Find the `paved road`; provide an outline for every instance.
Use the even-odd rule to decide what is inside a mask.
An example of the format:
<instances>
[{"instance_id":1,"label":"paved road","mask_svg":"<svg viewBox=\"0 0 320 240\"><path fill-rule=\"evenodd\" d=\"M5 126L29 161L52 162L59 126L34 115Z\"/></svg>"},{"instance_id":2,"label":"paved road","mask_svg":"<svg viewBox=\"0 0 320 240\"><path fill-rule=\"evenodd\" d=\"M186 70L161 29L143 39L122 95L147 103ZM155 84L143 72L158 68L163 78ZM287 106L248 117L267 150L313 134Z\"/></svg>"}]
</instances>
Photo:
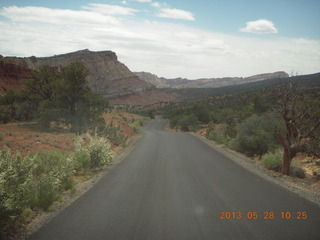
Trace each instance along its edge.
<instances>
[{"instance_id":1,"label":"paved road","mask_svg":"<svg viewBox=\"0 0 320 240\"><path fill-rule=\"evenodd\" d=\"M57 240L84 240L105 239L116 240L120 239L153 240L161 239L165 240L234 239L270 239L274 240L285 239L320 239L320 208L313 204L259 177L239 166L231 160L217 152L197 138L187 133L171 133L163 130L165 120L155 120L145 127L144 135L130 155L106 175L99 183L60 214L38 232L30 239ZM297 212L306 212L307 219L282 219L281 212L288 212L295 218ZM242 219L220 219L222 212L237 212L225 217L238 218L242 215ZM304 213L300 213L301 218L305 217Z\"/></svg>"}]
</instances>

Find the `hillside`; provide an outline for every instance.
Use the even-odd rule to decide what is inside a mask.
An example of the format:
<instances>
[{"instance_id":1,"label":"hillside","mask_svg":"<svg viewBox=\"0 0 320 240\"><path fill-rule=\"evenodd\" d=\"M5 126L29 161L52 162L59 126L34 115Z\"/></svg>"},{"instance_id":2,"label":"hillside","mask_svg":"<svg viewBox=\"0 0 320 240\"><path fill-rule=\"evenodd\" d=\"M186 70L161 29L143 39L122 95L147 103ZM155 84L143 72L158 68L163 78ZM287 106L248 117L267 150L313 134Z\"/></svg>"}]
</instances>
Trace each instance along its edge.
<instances>
[{"instance_id":1,"label":"hillside","mask_svg":"<svg viewBox=\"0 0 320 240\"><path fill-rule=\"evenodd\" d=\"M261 81L269 79L275 79L284 78L290 76L286 73L281 71L280 72L270 73L261 74L243 78L241 77L237 77L215 78L211 78L192 80L187 79L183 78L167 79L150 73L144 72L135 72L136 75L141 79L154 85L158 88L174 88L178 89L191 88L217 88L227 86L243 84L253 82Z\"/></svg>"},{"instance_id":2,"label":"hillside","mask_svg":"<svg viewBox=\"0 0 320 240\"><path fill-rule=\"evenodd\" d=\"M37 59L38 64L46 64L57 68L63 67L73 62L82 62L91 71L88 78L91 89L96 92L109 97L119 96L141 92L149 89L153 89L153 85L141 80L126 67L123 63L119 62L115 53L110 51L93 52L88 50L83 50L75 52L56 56Z\"/></svg>"}]
</instances>

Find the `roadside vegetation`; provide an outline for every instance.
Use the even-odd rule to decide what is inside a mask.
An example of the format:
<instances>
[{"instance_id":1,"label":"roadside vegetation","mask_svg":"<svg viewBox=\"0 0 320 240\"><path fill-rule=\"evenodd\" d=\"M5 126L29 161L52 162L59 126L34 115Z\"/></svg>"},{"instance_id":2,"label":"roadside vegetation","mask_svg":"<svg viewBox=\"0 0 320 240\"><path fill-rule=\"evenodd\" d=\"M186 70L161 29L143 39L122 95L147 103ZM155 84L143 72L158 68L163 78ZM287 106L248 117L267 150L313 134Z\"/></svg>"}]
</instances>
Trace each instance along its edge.
<instances>
[{"instance_id":1,"label":"roadside vegetation","mask_svg":"<svg viewBox=\"0 0 320 240\"><path fill-rule=\"evenodd\" d=\"M108 104L108 100L90 90L87 80L88 70L80 63L72 63L59 71L48 66L42 66L33 73L34 79L25 82L24 89L16 92L8 91L0 100L0 239L9 239L23 229L23 225L31 221L35 216L44 211L49 211L53 203L62 200L62 196L66 193L73 195L77 190L77 184L87 180L106 166L110 164L118 151L127 145L128 141L141 132L142 125L146 122L148 118L115 110Z\"/></svg>"},{"instance_id":2,"label":"roadside vegetation","mask_svg":"<svg viewBox=\"0 0 320 240\"><path fill-rule=\"evenodd\" d=\"M298 154L304 154L317 165L319 161L320 153L320 116L319 107L320 101L318 89L299 88L299 77L295 76L288 79L280 79L276 85L256 91L239 94L219 96L212 97L193 105L184 105L177 108L169 108L165 109L163 115L170 120L170 127L176 130L183 131L187 131L202 132L205 137L217 143L246 155L256 160L268 169L276 171L286 175L290 174L299 177L304 177L303 170L296 166L292 167L292 161ZM314 178L319 179L320 172L313 171Z\"/></svg>"}]
</instances>

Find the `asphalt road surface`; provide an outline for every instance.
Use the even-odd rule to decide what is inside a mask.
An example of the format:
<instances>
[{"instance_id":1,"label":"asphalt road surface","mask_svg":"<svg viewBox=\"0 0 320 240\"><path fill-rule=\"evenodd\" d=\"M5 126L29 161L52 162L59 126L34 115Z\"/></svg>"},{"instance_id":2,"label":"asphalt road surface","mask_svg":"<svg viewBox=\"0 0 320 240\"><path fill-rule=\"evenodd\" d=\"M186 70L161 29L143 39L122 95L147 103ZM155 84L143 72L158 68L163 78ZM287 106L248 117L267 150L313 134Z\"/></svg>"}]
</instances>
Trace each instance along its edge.
<instances>
[{"instance_id":1,"label":"asphalt road surface","mask_svg":"<svg viewBox=\"0 0 320 240\"><path fill-rule=\"evenodd\" d=\"M100 240L104 239L117 240L156 240L161 239L166 240L235 239L239 240L246 239L270 239L274 240L285 239L320 239L320 208L314 204L276 185L265 180L241 167L197 138L187 133L175 133L164 131L165 120L157 119L148 124L144 129L144 134L132 152L120 163L102 178L100 182L31 237L30 239L57 240Z\"/></svg>"}]
</instances>

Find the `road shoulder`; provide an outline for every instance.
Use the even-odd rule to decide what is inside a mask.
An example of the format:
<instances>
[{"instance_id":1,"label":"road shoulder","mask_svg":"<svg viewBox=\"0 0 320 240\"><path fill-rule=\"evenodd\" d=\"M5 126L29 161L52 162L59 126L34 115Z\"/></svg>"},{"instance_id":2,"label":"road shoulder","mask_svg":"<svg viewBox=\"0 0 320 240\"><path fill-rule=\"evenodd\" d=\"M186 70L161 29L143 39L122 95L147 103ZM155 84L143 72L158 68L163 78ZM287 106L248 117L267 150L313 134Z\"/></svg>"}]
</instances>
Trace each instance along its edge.
<instances>
[{"instance_id":1,"label":"road shoulder","mask_svg":"<svg viewBox=\"0 0 320 240\"><path fill-rule=\"evenodd\" d=\"M316 188L310 184L304 182L299 179L289 176L283 175L267 169L253 160L249 158L242 154L227 148L220 146L214 142L198 134L194 133L189 133L214 149L219 152L223 154L236 163L240 165L255 174L288 190L297 194L303 198L308 200L319 206L320 206L320 183Z\"/></svg>"}]
</instances>

